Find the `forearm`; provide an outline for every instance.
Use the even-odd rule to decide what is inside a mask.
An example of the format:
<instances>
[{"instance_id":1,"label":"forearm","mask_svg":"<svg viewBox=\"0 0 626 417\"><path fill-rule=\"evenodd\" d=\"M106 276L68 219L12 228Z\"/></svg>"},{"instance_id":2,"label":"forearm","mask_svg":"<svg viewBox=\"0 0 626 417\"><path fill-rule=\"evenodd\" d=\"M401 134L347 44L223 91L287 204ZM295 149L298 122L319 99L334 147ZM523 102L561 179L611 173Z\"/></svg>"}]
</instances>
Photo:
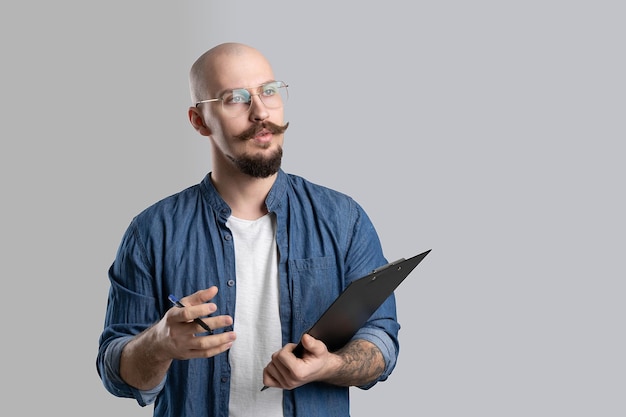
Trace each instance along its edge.
<instances>
[{"instance_id":1,"label":"forearm","mask_svg":"<svg viewBox=\"0 0 626 417\"><path fill-rule=\"evenodd\" d=\"M120 360L120 375L126 383L140 390L148 390L157 386L164 378L171 364L172 359L163 354L156 340L156 333L153 328L150 328L138 335L124 347Z\"/></svg>"},{"instance_id":2,"label":"forearm","mask_svg":"<svg viewBox=\"0 0 626 417\"><path fill-rule=\"evenodd\" d=\"M324 382L341 386L362 386L373 381L381 375L385 368L385 364L383 356L379 349L372 343L366 340L356 339L349 343L334 354L335 360L328 377L324 378Z\"/></svg>"}]
</instances>

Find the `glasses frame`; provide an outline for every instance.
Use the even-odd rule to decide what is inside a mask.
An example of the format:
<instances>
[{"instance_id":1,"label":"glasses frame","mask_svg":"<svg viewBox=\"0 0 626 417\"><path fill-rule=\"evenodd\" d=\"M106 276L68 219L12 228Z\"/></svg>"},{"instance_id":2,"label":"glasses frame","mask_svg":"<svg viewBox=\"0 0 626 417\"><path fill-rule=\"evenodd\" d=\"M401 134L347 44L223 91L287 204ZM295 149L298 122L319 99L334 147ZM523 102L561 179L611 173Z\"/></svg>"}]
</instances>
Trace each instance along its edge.
<instances>
[{"instance_id":1,"label":"glasses frame","mask_svg":"<svg viewBox=\"0 0 626 417\"><path fill-rule=\"evenodd\" d=\"M277 80L267 82L255 87L235 88L230 91L239 90L247 90L250 95L250 100L246 103L248 106L245 112L229 117L237 117L248 113L251 107L252 97L259 96L262 103L266 106L261 96L262 92L261 88L269 84L276 83L280 83L282 84L276 88L280 89L284 88L288 100L289 95L288 89L289 85L283 81ZM222 101L222 109L224 109L224 95L223 97L201 100L195 103L195 107L197 108L199 104ZM254 93L250 90L258 91ZM284 101L283 104L284 107Z\"/></svg>"}]
</instances>

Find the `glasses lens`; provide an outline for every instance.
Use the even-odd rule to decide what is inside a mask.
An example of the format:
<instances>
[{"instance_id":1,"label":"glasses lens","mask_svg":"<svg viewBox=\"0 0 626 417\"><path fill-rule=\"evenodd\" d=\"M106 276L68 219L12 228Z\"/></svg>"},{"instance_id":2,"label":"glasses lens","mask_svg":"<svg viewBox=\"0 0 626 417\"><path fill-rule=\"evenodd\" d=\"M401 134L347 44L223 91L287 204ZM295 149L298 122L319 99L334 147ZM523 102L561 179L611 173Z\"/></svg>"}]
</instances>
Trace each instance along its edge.
<instances>
[{"instance_id":1,"label":"glasses lens","mask_svg":"<svg viewBox=\"0 0 626 417\"><path fill-rule=\"evenodd\" d=\"M226 115L233 117L240 115L248 111L251 97L250 92L246 89L235 89L230 92L225 94L222 98L222 106L224 111Z\"/></svg>"},{"instance_id":2,"label":"glasses lens","mask_svg":"<svg viewBox=\"0 0 626 417\"><path fill-rule=\"evenodd\" d=\"M279 108L283 106L287 102L288 96L288 92L287 87L284 83L279 81L275 81L261 86L261 91L259 92L259 96L263 102L266 107L271 108Z\"/></svg>"}]
</instances>

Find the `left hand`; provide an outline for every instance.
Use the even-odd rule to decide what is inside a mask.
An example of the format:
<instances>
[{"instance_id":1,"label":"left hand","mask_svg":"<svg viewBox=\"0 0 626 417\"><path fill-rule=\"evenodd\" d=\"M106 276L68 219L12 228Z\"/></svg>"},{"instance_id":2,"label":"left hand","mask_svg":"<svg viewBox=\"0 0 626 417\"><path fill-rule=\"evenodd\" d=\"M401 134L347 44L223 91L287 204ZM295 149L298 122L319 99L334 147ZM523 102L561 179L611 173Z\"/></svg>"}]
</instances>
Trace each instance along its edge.
<instances>
[{"instance_id":1,"label":"left hand","mask_svg":"<svg viewBox=\"0 0 626 417\"><path fill-rule=\"evenodd\" d=\"M270 362L265 368L263 372L263 385L270 387L276 387L289 390L296 388L310 382L324 380L328 375L332 374L333 364L335 363L336 355L330 353L324 343L307 334L304 334L301 341L305 351L300 359L293 354L296 344L291 343L286 345L280 350L274 353Z\"/></svg>"}]
</instances>

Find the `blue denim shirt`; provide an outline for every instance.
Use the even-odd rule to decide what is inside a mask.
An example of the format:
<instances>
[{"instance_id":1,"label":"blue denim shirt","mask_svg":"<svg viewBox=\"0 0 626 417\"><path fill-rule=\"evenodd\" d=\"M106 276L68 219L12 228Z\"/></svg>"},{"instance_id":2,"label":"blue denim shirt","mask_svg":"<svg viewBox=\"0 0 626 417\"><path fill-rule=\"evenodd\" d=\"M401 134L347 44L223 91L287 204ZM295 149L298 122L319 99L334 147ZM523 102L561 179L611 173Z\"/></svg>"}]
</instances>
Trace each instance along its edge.
<instances>
[{"instance_id":1,"label":"blue denim shirt","mask_svg":"<svg viewBox=\"0 0 626 417\"><path fill-rule=\"evenodd\" d=\"M167 298L170 293L182 296L216 285L220 289L214 301L218 307L216 314L230 314L236 322L235 306L237 283L233 240L226 222L232 212L213 186L209 174L202 181L149 207L133 219L124 235L109 273L110 287L104 327L99 342L97 369L106 389L116 396L134 398L143 406L154 402L154 416L228 417L230 370L228 351L208 359L174 360L164 380L152 393L142 392L124 383L119 376L119 356L124 345L134 336L157 322L172 305ZM276 238L279 252L280 311L283 344L298 342L301 336L316 320L350 282L387 263L375 228L361 206L350 197L280 170L266 200L266 207L277 216ZM284 416L349 416L349 388L314 382L295 389L283 391ZM388 377L395 366L399 348L395 300L392 294L355 336L372 342L382 351L386 366L378 380L360 388L367 389ZM257 378L262 387L262 375L250 375Z\"/></svg>"}]
</instances>

